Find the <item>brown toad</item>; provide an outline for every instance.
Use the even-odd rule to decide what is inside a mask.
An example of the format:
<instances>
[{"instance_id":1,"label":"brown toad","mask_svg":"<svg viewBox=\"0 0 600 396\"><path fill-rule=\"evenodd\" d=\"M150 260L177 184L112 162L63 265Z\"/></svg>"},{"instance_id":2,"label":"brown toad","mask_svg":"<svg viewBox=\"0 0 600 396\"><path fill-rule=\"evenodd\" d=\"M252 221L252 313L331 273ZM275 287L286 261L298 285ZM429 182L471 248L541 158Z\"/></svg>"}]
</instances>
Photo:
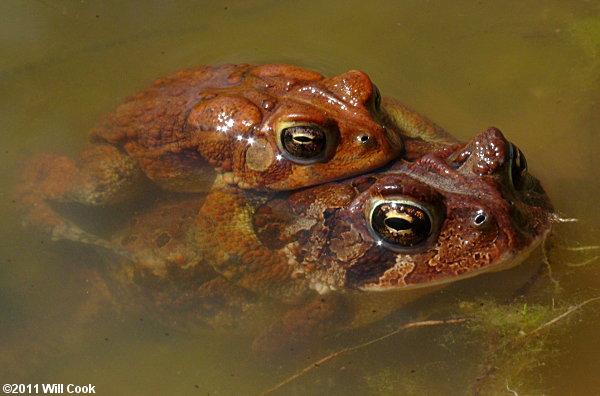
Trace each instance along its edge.
<instances>
[{"instance_id":1,"label":"brown toad","mask_svg":"<svg viewBox=\"0 0 600 396\"><path fill-rule=\"evenodd\" d=\"M399 161L389 170L291 192L282 192L275 195L241 189L220 181L207 197L180 201L169 199L137 218L135 225L114 238L113 242L138 259L127 259L116 275L117 283L141 296L170 323L199 320L215 325L235 325L242 317L255 314L254 305L270 301L285 304L289 309L254 341L255 350L271 353L337 329L357 326L377 320L406 302L445 284L486 272L504 269L519 263L540 243L550 230L553 208L538 181L528 173L524 157L496 128L490 128L467 143L447 146L412 161ZM171 215L191 208L201 208L198 216L184 216L185 221L170 223ZM167 221L152 220L162 212ZM139 238L132 242L131 234Z\"/></svg>"},{"instance_id":2,"label":"brown toad","mask_svg":"<svg viewBox=\"0 0 600 396\"><path fill-rule=\"evenodd\" d=\"M105 117L90 133L90 143L76 160L50 153L38 154L26 164L18 194L27 221L58 239L93 241L94 237L59 215L49 203L78 203L87 206L104 206L132 200L142 192L145 185L154 184L163 190L188 193L210 191L215 175L220 175L223 181L241 188L269 191L297 189L362 173L381 167L401 155L403 149L402 136L436 134L437 139L443 134L437 126L394 101L386 100L383 106L377 89L364 72L352 71L328 79L316 72L284 64L261 65L229 65L185 70L155 81L153 85L130 98Z\"/></svg>"}]
</instances>

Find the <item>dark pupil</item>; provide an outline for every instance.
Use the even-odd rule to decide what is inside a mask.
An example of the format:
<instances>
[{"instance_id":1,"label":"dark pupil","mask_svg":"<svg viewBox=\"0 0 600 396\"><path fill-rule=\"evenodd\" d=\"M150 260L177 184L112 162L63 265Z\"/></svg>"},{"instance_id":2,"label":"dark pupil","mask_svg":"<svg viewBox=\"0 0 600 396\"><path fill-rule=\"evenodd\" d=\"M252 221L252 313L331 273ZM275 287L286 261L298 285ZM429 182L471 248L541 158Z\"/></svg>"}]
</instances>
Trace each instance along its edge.
<instances>
[{"instance_id":1,"label":"dark pupil","mask_svg":"<svg viewBox=\"0 0 600 396\"><path fill-rule=\"evenodd\" d=\"M412 223L407 220L398 218L388 218L384 220L384 222L386 226L397 231L408 230L412 227Z\"/></svg>"},{"instance_id":2,"label":"dark pupil","mask_svg":"<svg viewBox=\"0 0 600 396\"><path fill-rule=\"evenodd\" d=\"M294 136L293 139L298 143L308 143L313 141L314 140L310 137L306 136Z\"/></svg>"},{"instance_id":3,"label":"dark pupil","mask_svg":"<svg viewBox=\"0 0 600 396\"><path fill-rule=\"evenodd\" d=\"M403 246L413 246L423 241L429 236L431 229L431 221L428 215L420 208L412 205L404 204L396 204L394 208L391 204L383 203L378 206L373 212L371 223L373 229L381 238L390 243Z\"/></svg>"},{"instance_id":4,"label":"dark pupil","mask_svg":"<svg viewBox=\"0 0 600 396\"><path fill-rule=\"evenodd\" d=\"M305 158L311 158L319 155L324 151L326 144L325 134L319 127L313 126L294 126L283 129L281 135L281 141L283 146L288 153L296 157Z\"/></svg>"},{"instance_id":5,"label":"dark pupil","mask_svg":"<svg viewBox=\"0 0 600 396\"><path fill-rule=\"evenodd\" d=\"M512 156L511 171L512 182L515 188L518 188L527 169L527 163L524 155L520 149L514 145L511 145L512 152Z\"/></svg>"}]
</instances>

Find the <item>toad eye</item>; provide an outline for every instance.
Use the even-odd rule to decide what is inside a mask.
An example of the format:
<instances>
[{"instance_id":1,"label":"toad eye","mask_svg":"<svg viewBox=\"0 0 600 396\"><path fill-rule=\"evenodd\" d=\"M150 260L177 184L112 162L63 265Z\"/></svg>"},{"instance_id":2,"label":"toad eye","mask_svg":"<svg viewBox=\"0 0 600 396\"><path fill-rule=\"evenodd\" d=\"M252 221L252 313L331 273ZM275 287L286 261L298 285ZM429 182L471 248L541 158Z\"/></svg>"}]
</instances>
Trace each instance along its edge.
<instances>
[{"instance_id":1,"label":"toad eye","mask_svg":"<svg viewBox=\"0 0 600 396\"><path fill-rule=\"evenodd\" d=\"M512 184L515 189L521 189L523 180L527 172L527 164L525 156L519 148L511 143L510 146L510 176Z\"/></svg>"},{"instance_id":2,"label":"toad eye","mask_svg":"<svg viewBox=\"0 0 600 396\"><path fill-rule=\"evenodd\" d=\"M279 132L278 142L281 150L290 160L300 163L311 163L321 161L325 159L333 143L331 134L320 126L308 124L294 124L287 126L285 125Z\"/></svg>"},{"instance_id":3,"label":"toad eye","mask_svg":"<svg viewBox=\"0 0 600 396\"><path fill-rule=\"evenodd\" d=\"M390 200L385 200L375 205L371 212L369 222L370 228L375 237L379 238L392 248L412 247L428 239L432 231L433 221L431 214L426 208L414 202Z\"/></svg>"}]
</instances>

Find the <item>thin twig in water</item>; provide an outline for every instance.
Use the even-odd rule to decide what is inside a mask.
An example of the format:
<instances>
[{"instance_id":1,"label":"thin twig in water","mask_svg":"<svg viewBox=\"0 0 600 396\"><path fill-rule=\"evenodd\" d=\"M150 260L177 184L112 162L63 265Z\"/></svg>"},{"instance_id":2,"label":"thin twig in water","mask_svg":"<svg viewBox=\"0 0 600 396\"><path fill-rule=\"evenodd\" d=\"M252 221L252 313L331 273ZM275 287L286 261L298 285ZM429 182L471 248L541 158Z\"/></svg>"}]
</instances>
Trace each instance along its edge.
<instances>
[{"instance_id":1,"label":"thin twig in water","mask_svg":"<svg viewBox=\"0 0 600 396\"><path fill-rule=\"evenodd\" d=\"M511 339L506 342L495 347L490 351L489 355L492 356L498 351L513 346L523 339L527 337L533 336L550 326L563 319L588 304L596 301L600 301L600 296L590 298L576 305L570 307L565 311L529 332L522 334ZM480 395L486 379L490 377L499 368L494 365L489 365L488 369L484 370L482 374L477 379L473 387L472 395Z\"/></svg>"},{"instance_id":2,"label":"thin twig in water","mask_svg":"<svg viewBox=\"0 0 600 396\"><path fill-rule=\"evenodd\" d=\"M600 256L595 256L591 258L577 263L566 263L567 266L572 267L582 267L587 265L599 259L600 257Z\"/></svg>"},{"instance_id":3,"label":"thin twig in water","mask_svg":"<svg viewBox=\"0 0 600 396\"><path fill-rule=\"evenodd\" d=\"M565 246L561 246L561 248L566 250L573 251L581 251L596 250L600 249L600 245L589 245L585 246L577 246L571 247Z\"/></svg>"},{"instance_id":4,"label":"thin twig in water","mask_svg":"<svg viewBox=\"0 0 600 396\"><path fill-rule=\"evenodd\" d=\"M562 319L566 317L577 310L581 309L584 306L592 302L600 300L600 296L594 297L586 300L576 305L572 306L561 314L546 322L528 333L522 335L516 338L517 339L533 335L537 333L547 327L552 325Z\"/></svg>"},{"instance_id":5,"label":"thin twig in water","mask_svg":"<svg viewBox=\"0 0 600 396\"><path fill-rule=\"evenodd\" d=\"M549 248L546 243L546 240L550 237L546 236L542 241L542 245L543 261L547 268L548 269L549 277L554 284L556 289L558 289L559 285L557 280L553 277L552 273L552 269L550 263L548 255ZM553 248L559 248L563 250L574 252L585 252L592 251L600 249L600 245L574 246L573 247L558 245L558 246L553 244ZM572 263L566 262L565 265L571 267L582 267L588 265L593 262L600 258L598 255L577 263Z\"/></svg>"},{"instance_id":6,"label":"thin twig in water","mask_svg":"<svg viewBox=\"0 0 600 396\"><path fill-rule=\"evenodd\" d=\"M506 389L515 396L519 396L518 392L510 388L508 382L506 384Z\"/></svg>"},{"instance_id":7,"label":"thin twig in water","mask_svg":"<svg viewBox=\"0 0 600 396\"><path fill-rule=\"evenodd\" d=\"M458 319L436 320L432 320L408 323L389 333L361 344L339 350L313 363L264 392L259 395L264 396L272 393L276 391L316 368L333 359L341 355L363 348L381 341L408 329L419 327L440 325L449 324L453 324L465 322L468 318L456 318Z\"/></svg>"},{"instance_id":8,"label":"thin twig in water","mask_svg":"<svg viewBox=\"0 0 600 396\"><path fill-rule=\"evenodd\" d=\"M589 246L584 246L568 247L564 246L560 248L568 251L577 252L585 252L592 251L600 249L600 245L587 245ZM580 262L576 263L566 263L567 266L572 267L582 267L588 265L593 262L599 259L600 257L597 255L595 256Z\"/></svg>"},{"instance_id":9,"label":"thin twig in water","mask_svg":"<svg viewBox=\"0 0 600 396\"><path fill-rule=\"evenodd\" d=\"M559 282L553 277L553 274L552 269L548 255L548 251L549 249L547 246L546 242L548 238L548 236L547 236L543 238L541 247L542 253L542 260L546 267L548 272L548 276L551 281L554 285L556 290L557 292L560 288Z\"/></svg>"}]
</instances>

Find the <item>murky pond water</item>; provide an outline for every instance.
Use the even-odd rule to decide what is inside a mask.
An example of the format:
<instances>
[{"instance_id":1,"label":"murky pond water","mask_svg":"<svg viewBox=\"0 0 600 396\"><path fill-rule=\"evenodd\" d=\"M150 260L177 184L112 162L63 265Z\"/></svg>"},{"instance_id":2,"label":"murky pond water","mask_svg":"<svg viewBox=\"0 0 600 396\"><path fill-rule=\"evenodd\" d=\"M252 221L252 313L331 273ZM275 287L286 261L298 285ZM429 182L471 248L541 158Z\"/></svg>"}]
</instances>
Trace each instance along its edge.
<instances>
[{"instance_id":1,"label":"murky pond water","mask_svg":"<svg viewBox=\"0 0 600 396\"><path fill-rule=\"evenodd\" d=\"M600 244L598 199L600 71L600 5L594 1L446 1L319 2L315 1L130 2L38 1L0 3L0 67L1 171L0 304L0 348L10 351L0 359L1 382L94 384L98 394L259 394L329 353L381 336L410 321L465 316L475 319L469 324L416 328L335 358L285 386L279 394L528 394L600 394L600 302L591 302L565 318L544 326L570 307L600 295L599 250L572 251L564 248ZM354 69L366 70L385 96L399 98L464 140L494 124L526 153L531 172L539 178L563 217L580 219L577 223L557 224L549 257L552 278L546 269L514 299L514 294L543 259L537 254L522 267L465 281L426 297L383 320L364 328L330 336L321 347L275 364L253 357L249 352L250 339L244 334L218 334L203 327L192 332L121 312L91 314L92 306L78 314L91 317L81 329L66 323L79 303L95 292L78 265L90 253L72 244L57 244L21 227L11 193L24 160L40 150L76 155L99 116L161 75L201 64L276 62L295 63L331 75ZM518 340L519 330L532 331L544 325L537 333Z\"/></svg>"}]
</instances>

